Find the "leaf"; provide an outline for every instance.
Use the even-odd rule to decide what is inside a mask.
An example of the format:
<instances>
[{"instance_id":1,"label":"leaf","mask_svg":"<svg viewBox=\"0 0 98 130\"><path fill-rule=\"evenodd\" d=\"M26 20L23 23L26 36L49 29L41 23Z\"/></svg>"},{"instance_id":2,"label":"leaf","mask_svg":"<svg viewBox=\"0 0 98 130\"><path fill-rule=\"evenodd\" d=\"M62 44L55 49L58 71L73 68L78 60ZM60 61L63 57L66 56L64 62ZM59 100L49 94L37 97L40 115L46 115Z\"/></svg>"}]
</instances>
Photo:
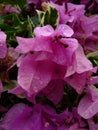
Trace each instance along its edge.
<instances>
[{"instance_id":1,"label":"leaf","mask_svg":"<svg viewBox=\"0 0 98 130\"><path fill-rule=\"evenodd\" d=\"M15 6L19 6L21 10L22 9L24 8L26 4L26 0L20 0L22 1L18 0L0 0L0 3L12 4L10 5Z\"/></svg>"},{"instance_id":2,"label":"leaf","mask_svg":"<svg viewBox=\"0 0 98 130\"><path fill-rule=\"evenodd\" d=\"M16 87L17 84L16 81L11 81L8 83L4 84L4 91L7 91L13 89L15 87Z\"/></svg>"},{"instance_id":3,"label":"leaf","mask_svg":"<svg viewBox=\"0 0 98 130\"><path fill-rule=\"evenodd\" d=\"M89 59L93 64L94 66L98 66L98 55L94 56L89 57Z\"/></svg>"},{"instance_id":4,"label":"leaf","mask_svg":"<svg viewBox=\"0 0 98 130\"><path fill-rule=\"evenodd\" d=\"M37 10L38 18L39 16L40 25L43 26L49 24L54 28L56 28L58 24L59 20L59 15L57 10L48 3L43 2L45 3L42 4L42 9L43 7L44 11L41 11Z\"/></svg>"}]
</instances>

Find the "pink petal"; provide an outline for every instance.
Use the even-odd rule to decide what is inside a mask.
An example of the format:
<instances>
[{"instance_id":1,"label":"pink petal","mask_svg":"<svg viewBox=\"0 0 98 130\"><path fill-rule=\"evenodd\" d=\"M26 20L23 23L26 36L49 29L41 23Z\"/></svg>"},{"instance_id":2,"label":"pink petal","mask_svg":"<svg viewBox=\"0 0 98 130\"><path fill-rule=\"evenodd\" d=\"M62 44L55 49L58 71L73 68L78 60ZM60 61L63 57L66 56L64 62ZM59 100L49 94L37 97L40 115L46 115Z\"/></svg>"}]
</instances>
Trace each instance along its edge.
<instances>
[{"instance_id":1,"label":"pink petal","mask_svg":"<svg viewBox=\"0 0 98 130\"><path fill-rule=\"evenodd\" d=\"M4 58L5 57L7 53L6 40L6 34L4 32L0 31L0 58Z\"/></svg>"},{"instance_id":2,"label":"pink petal","mask_svg":"<svg viewBox=\"0 0 98 130\"><path fill-rule=\"evenodd\" d=\"M50 63L46 62L35 62L31 59L33 58L32 55L27 55L23 60L19 68L18 78L18 82L21 87L27 91L32 94L35 93L39 92L40 90L46 86L47 86L47 85L51 79L52 74L51 70L51 66L52 67Z\"/></svg>"},{"instance_id":3,"label":"pink petal","mask_svg":"<svg viewBox=\"0 0 98 130\"><path fill-rule=\"evenodd\" d=\"M18 115L22 113L26 106L25 105L20 103L21 104L16 104L15 107L14 105L12 109L10 109L4 118L2 124L0 121L0 128L4 128L6 130L10 130L9 127L10 127L10 123L14 120L15 120L15 119Z\"/></svg>"},{"instance_id":4,"label":"pink petal","mask_svg":"<svg viewBox=\"0 0 98 130\"><path fill-rule=\"evenodd\" d=\"M83 49L79 44L79 46L75 52L75 56L73 57L73 61L72 65L68 67L65 77L67 77L71 75L76 72L79 74L80 74L87 71L92 71L93 67L92 62L91 64L90 60L88 60L84 53Z\"/></svg>"},{"instance_id":5,"label":"pink petal","mask_svg":"<svg viewBox=\"0 0 98 130\"><path fill-rule=\"evenodd\" d=\"M33 38L28 38L16 37L18 44L19 44L17 48L16 47L16 52L24 53L28 53L28 52L32 51L33 43L34 39L33 41Z\"/></svg>"},{"instance_id":6,"label":"pink petal","mask_svg":"<svg viewBox=\"0 0 98 130\"><path fill-rule=\"evenodd\" d=\"M44 90L43 88L43 92L46 97L50 100L54 102L53 103L57 104L62 98L63 97L64 89L64 82L61 80L53 80L53 82L52 80Z\"/></svg>"},{"instance_id":7,"label":"pink petal","mask_svg":"<svg viewBox=\"0 0 98 130\"><path fill-rule=\"evenodd\" d=\"M67 25L63 24L59 24L55 32L55 34L60 36L67 37L71 37L74 33L72 29Z\"/></svg>"},{"instance_id":8,"label":"pink petal","mask_svg":"<svg viewBox=\"0 0 98 130\"><path fill-rule=\"evenodd\" d=\"M98 111L98 101L96 100L97 101L93 101L90 95L88 94L84 96L81 100L78 106L78 112L80 115L81 116L86 119L88 119L94 116Z\"/></svg>"},{"instance_id":9,"label":"pink petal","mask_svg":"<svg viewBox=\"0 0 98 130\"><path fill-rule=\"evenodd\" d=\"M39 38L41 37L35 38L27 38L17 37L18 44L19 44L16 48L15 50L17 51L15 52L24 53L22 54L36 51L46 51L52 53L52 50L50 44L50 39L48 38L43 37Z\"/></svg>"},{"instance_id":10,"label":"pink petal","mask_svg":"<svg viewBox=\"0 0 98 130\"><path fill-rule=\"evenodd\" d=\"M48 25L41 27L36 27L34 30L34 32L37 37L42 36L51 36L54 32L54 28L53 30L52 26Z\"/></svg>"},{"instance_id":11,"label":"pink petal","mask_svg":"<svg viewBox=\"0 0 98 130\"><path fill-rule=\"evenodd\" d=\"M86 77L87 79L86 71L85 73L79 74L76 73L71 76L70 76L67 78L65 78L65 81L75 89L78 94L81 94L82 93L86 83Z\"/></svg>"}]
</instances>

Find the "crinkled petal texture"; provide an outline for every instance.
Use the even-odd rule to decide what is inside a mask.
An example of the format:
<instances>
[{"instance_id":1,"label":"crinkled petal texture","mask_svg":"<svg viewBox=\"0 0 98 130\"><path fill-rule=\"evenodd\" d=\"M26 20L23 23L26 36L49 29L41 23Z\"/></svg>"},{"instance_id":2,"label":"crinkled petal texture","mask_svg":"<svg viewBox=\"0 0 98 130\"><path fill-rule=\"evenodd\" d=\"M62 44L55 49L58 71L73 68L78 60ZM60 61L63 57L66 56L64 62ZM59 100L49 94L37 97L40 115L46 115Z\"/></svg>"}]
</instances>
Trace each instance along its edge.
<instances>
[{"instance_id":1,"label":"crinkled petal texture","mask_svg":"<svg viewBox=\"0 0 98 130\"><path fill-rule=\"evenodd\" d=\"M35 52L44 51L51 53L54 53L52 51L51 44L50 46L51 39L46 37L40 37L32 38L28 38L16 37L19 45L17 46L15 50L17 50L15 51L23 54L31 52Z\"/></svg>"},{"instance_id":2,"label":"crinkled petal texture","mask_svg":"<svg viewBox=\"0 0 98 130\"><path fill-rule=\"evenodd\" d=\"M73 56L78 47L78 42L76 39L72 38L69 38L73 35L73 31L69 26L65 25L61 24L63 25L59 25L57 29L54 32L54 29L49 25L43 26L45 27L38 27L34 30L36 37L34 38L27 39L25 38L17 37L17 42L18 40L19 45L16 49L16 51L21 52L19 53L28 54L25 56L21 56L23 57L18 60L18 64L17 64L19 68L18 75L18 84L30 94L32 95L33 94L37 93L42 90L48 85L51 80L56 79L63 79L66 72L67 67L72 64L73 58ZM29 54L29 52L33 52L31 51L35 52L33 54Z\"/></svg>"},{"instance_id":3,"label":"crinkled petal texture","mask_svg":"<svg viewBox=\"0 0 98 130\"><path fill-rule=\"evenodd\" d=\"M61 66L56 64L55 63L48 60L40 60L36 61L35 55L29 54L28 55L21 59L21 62L19 67L18 76L18 84L30 94L32 95L33 94L37 93L47 86L49 82L53 79L62 79L63 76L64 78L65 72L66 71L64 67L65 66Z\"/></svg>"},{"instance_id":4,"label":"crinkled petal texture","mask_svg":"<svg viewBox=\"0 0 98 130\"><path fill-rule=\"evenodd\" d=\"M7 130L34 130L36 127L36 130L75 130L73 129L80 130L81 126L82 128L86 126L86 124L79 115L78 115L76 110L74 110L71 112L70 112L67 110L62 113L58 114L56 113L54 109L49 106L43 106L40 104L35 105L34 107L30 107L25 105L21 103L20 104L16 104L15 106L11 108L5 116L4 118L0 123L0 130L2 129ZM84 128L83 130L85 130Z\"/></svg>"},{"instance_id":5,"label":"crinkled petal texture","mask_svg":"<svg viewBox=\"0 0 98 130\"><path fill-rule=\"evenodd\" d=\"M52 60L58 64L59 64L63 65L67 67L72 64L73 60L73 57L75 52L78 47L78 43L76 39L68 38L70 39L64 38L60 39L59 42L53 43L52 44L53 52L53 56Z\"/></svg>"},{"instance_id":6,"label":"crinkled petal texture","mask_svg":"<svg viewBox=\"0 0 98 130\"><path fill-rule=\"evenodd\" d=\"M34 32L37 37L42 36L51 36L54 32L54 30L51 25L45 25L47 26L40 27L36 27L34 30Z\"/></svg>"},{"instance_id":7,"label":"crinkled petal texture","mask_svg":"<svg viewBox=\"0 0 98 130\"><path fill-rule=\"evenodd\" d=\"M92 69L93 69L92 63L87 59L85 55L82 47L80 46L79 46L76 52L76 63L77 73L82 73L86 71L88 71Z\"/></svg>"},{"instance_id":8,"label":"crinkled petal texture","mask_svg":"<svg viewBox=\"0 0 98 130\"><path fill-rule=\"evenodd\" d=\"M19 45L18 46L15 50L17 51L15 52L24 53L22 54L27 53L31 51L32 51L33 42L33 38L28 38L16 37L17 41Z\"/></svg>"},{"instance_id":9,"label":"crinkled petal texture","mask_svg":"<svg viewBox=\"0 0 98 130\"><path fill-rule=\"evenodd\" d=\"M87 119L91 118L96 114L98 113L98 99L97 101L98 97L98 90L93 87L92 86L89 90L89 91L81 100L78 106L78 112L83 118Z\"/></svg>"},{"instance_id":10,"label":"crinkled petal texture","mask_svg":"<svg viewBox=\"0 0 98 130\"><path fill-rule=\"evenodd\" d=\"M63 24L59 24L55 31L54 30L51 25L47 25L42 27L36 27L34 30L34 32L37 37L42 36L53 36L51 37L56 36L69 37L71 37L74 33L72 29L67 25Z\"/></svg>"},{"instance_id":11,"label":"crinkled petal texture","mask_svg":"<svg viewBox=\"0 0 98 130\"><path fill-rule=\"evenodd\" d=\"M27 55L22 61L22 62L19 68L18 77L18 81L19 85L27 91L32 94L35 93L39 92L42 89L48 84L52 77L52 73L51 71L52 65L51 65L47 62L45 62L41 61L43 62L38 61L40 62L36 62L33 60L33 56L31 55Z\"/></svg>"},{"instance_id":12,"label":"crinkled petal texture","mask_svg":"<svg viewBox=\"0 0 98 130\"><path fill-rule=\"evenodd\" d=\"M47 25L43 27L36 27L34 30L34 32L36 36L35 38L30 38L26 39L26 38L17 37L17 40L19 44L17 48L16 47L16 51L17 51L24 54L24 53L33 52L46 52L46 56L48 52L49 53L52 55L51 60L57 63L58 64L64 65L65 66L69 66L67 65L71 64L72 60L72 55L73 57L74 53L78 47L78 41L76 39L72 38L70 38L73 34L73 31L69 26L61 24L62 25L59 25L57 29L54 32L54 29L49 25ZM68 36L69 38L67 38ZM68 59L70 60L67 60Z\"/></svg>"},{"instance_id":13,"label":"crinkled petal texture","mask_svg":"<svg viewBox=\"0 0 98 130\"><path fill-rule=\"evenodd\" d=\"M0 31L0 58L4 58L6 56L7 52L6 39L6 34L4 32Z\"/></svg>"},{"instance_id":14,"label":"crinkled petal texture","mask_svg":"<svg viewBox=\"0 0 98 130\"><path fill-rule=\"evenodd\" d=\"M83 48L79 45L76 51L75 52L75 57L73 58L73 62L71 66L68 67L65 77L67 77L75 73L76 72L79 74L83 73L87 71L91 71L93 69L93 65L92 64L87 58L84 53Z\"/></svg>"}]
</instances>

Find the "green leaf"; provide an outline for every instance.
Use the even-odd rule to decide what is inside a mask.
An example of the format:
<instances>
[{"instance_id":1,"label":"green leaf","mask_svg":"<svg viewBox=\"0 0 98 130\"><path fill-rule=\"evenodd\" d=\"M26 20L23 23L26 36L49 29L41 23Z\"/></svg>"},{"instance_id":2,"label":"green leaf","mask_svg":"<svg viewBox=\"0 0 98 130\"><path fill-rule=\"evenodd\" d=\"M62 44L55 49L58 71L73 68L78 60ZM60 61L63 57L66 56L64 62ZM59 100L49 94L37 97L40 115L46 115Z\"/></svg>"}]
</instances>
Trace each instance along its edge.
<instances>
[{"instance_id":1,"label":"green leaf","mask_svg":"<svg viewBox=\"0 0 98 130\"><path fill-rule=\"evenodd\" d=\"M37 10L38 18L39 16L40 25L43 26L49 24L54 28L56 28L58 26L59 20L59 15L57 10L48 3L46 3L44 2L42 6L42 7L44 10L45 11L41 11Z\"/></svg>"},{"instance_id":2,"label":"green leaf","mask_svg":"<svg viewBox=\"0 0 98 130\"><path fill-rule=\"evenodd\" d=\"M19 6L20 9L23 9L25 6L27 2L25 1L27 0L0 0L0 3L12 4L10 5L15 6Z\"/></svg>"},{"instance_id":3,"label":"green leaf","mask_svg":"<svg viewBox=\"0 0 98 130\"><path fill-rule=\"evenodd\" d=\"M39 21L41 21L41 20L44 16L45 12L37 10L36 11L38 15Z\"/></svg>"},{"instance_id":4,"label":"green leaf","mask_svg":"<svg viewBox=\"0 0 98 130\"><path fill-rule=\"evenodd\" d=\"M89 57L89 59L93 64L94 66L98 66L98 55L94 56Z\"/></svg>"},{"instance_id":5,"label":"green leaf","mask_svg":"<svg viewBox=\"0 0 98 130\"><path fill-rule=\"evenodd\" d=\"M27 3L26 0L14 0L18 6L22 9L24 8Z\"/></svg>"},{"instance_id":6,"label":"green leaf","mask_svg":"<svg viewBox=\"0 0 98 130\"><path fill-rule=\"evenodd\" d=\"M13 18L12 19L14 26L18 26L24 23L20 21L19 16L15 13L13 13Z\"/></svg>"},{"instance_id":7,"label":"green leaf","mask_svg":"<svg viewBox=\"0 0 98 130\"><path fill-rule=\"evenodd\" d=\"M4 91L10 90L17 86L17 82L15 81L11 81L8 83L4 84Z\"/></svg>"}]
</instances>

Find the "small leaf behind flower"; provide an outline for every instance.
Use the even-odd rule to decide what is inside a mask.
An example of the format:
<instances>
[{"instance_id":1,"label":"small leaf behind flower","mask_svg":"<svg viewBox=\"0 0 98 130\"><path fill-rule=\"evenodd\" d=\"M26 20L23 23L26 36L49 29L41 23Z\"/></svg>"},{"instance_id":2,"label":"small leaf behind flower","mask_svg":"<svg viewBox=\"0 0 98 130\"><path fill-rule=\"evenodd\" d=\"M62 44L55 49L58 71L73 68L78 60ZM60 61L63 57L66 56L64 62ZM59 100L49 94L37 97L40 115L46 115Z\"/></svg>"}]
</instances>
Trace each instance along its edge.
<instances>
[{"instance_id":1,"label":"small leaf behind flower","mask_svg":"<svg viewBox=\"0 0 98 130\"><path fill-rule=\"evenodd\" d=\"M56 28L59 22L59 15L57 10L48 3L45 3L45 1L42 5L42 7L44 11L41 11L37 10L38 18L39 16L40 25L43 26L49 24L54 28Z\"/></svg>"}]
</instances>

